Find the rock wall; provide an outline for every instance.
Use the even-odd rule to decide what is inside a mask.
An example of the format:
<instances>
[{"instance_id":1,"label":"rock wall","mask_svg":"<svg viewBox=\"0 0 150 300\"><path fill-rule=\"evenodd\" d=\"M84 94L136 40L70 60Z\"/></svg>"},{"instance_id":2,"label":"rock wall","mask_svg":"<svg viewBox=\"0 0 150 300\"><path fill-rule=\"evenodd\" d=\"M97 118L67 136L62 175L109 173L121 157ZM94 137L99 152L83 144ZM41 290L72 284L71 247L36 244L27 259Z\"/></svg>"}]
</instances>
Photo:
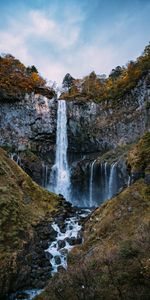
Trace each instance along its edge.
<instances>
[{"instance_id":1,"label":"rock wall","mask_svg":"<svg viewBox=\"0 0 150 300\"><path fill-rule=\"evenodd\" d=\"M0 103L0 146L10 146L20 151L24 150L29 149L45 154L47 152L52 152L55 144L56 124L57 102L55 98L49 99L44 96L32 94L30 95L26 95L21 101L13 103Z\"/></svg>"},{"instance_id":2,"label":"rock wall","mask_svg":"<svg viewBox=\"0 0 150 300\"><path fill-rule=\"evenodd\" d=\"M97 152L102 153L114 148L118 145L122 145L136 141L145 131L150 129L150 73L144 79L140 80L136 88L135 88L123 98L112 101L111 99L100 103L78 99L72 101L68 101L67 105L69 152L71 154L85 154ZM24 150L27 148L36 151L46 157L46 154L54 160L55 145L56 139L57 107L57 98L49 99L43 96L31 94L26 96L22 101L14 103L0 103L0 145L7 145L14 146L18 150Z\"/></svg>"},{"instance_id":3,"label":"rock wall","mask_svg":"<svg viewBox=\"0 0 150 300\"><path fill-rule=\"evenodd\" d=\"M97 103L90 101L77 100L68 102L68 127L69 149L70 152L83 153L98 152L104 152L112 148L115 148L117 144L121 145L134 142L145 132L143 131L150 129L150 74L147 77L140 81L135 89L134 89L123 98L115 101L109 100L101 103Z\"/></svg>"}]
</instances>

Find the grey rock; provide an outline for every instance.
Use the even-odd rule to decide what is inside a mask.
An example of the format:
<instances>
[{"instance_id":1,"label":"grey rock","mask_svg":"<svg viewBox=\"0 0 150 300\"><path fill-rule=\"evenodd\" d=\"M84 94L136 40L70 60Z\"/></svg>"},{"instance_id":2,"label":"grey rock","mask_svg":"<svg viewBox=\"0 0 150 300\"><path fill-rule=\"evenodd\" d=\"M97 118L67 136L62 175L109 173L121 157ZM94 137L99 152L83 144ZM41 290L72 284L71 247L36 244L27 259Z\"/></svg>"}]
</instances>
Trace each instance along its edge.
<instances>
[{"instance_id":1,"label":"grey rock","mask_svg":"<svg viewBox=\"0 0 150 300\"><path fill-rule=\"evenodd\" d=\"M57 265L61 264L61 260L60 256L56 256L54 257L55 261L55 262Z\"/></svg>"},{"instance_id":2,"label":"grey rock","mask_svg":"<svg viewBox=\"0 0 150 300\"><path fill-rule=\"evenodd\" d=\"M58 243L58 247L59 249L64 248L66 243L65 244L65 240L59 240Z\"/></svg>"}]
</instances>

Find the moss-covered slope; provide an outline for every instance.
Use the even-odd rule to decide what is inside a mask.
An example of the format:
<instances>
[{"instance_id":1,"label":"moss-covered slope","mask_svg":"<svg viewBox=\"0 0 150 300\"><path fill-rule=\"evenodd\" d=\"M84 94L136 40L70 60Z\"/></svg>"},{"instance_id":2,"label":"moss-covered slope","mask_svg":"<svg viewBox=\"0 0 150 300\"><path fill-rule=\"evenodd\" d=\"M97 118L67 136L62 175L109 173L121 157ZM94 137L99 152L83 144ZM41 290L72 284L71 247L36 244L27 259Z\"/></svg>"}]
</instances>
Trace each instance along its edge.
<instances>
[{"instance_id":1,"label":"moss-covered slope","mask_svg":"<svg viewBox=\"0 0 150 300\"><path fill-rule=\"evenodd\" d=\"M1 222L0 233L1 249L6 251L6 249L11 251L17 248L21 244L24 239L25 232L29 230L30 226L40 220L46 213L55 209L58 204L57 197L56 195L52 194L38 186L16 163L9 158L4 150L0 149L0 218Z\"/></svg>"},{"instance_id":2,"label":"moss-covered slope","mask_svg":"<svg viewBox=\"0 0 150 300\"><path fill-rule=\"evenodd\" d=\"M4 299L5 294L9 293L14 286L18 288L23 285L30 284L26 282L30 274L31 270L26 257L28 254L29 248L31 250L34 245L36 238L35 230L36 224L45 219L51 220L53 212L55 214L62 205L60 198L54 194L48 192L40 187L12 160L8 156L4 150L0 149L0 299Z\"/></svg>"},{"instance_id":3,"label":"moss-covered slope","mask_svg":"<svg viewBox=\"0 0 150 300\"><path fill-rule=\"evenodd\" d=\"M150 166L150 132L147 132L140 140L138 144L133 147L129 153L127 162L131 168L132 173L133 172L137 172L145 174L148 170Z\"/></svg>"}]
</instances>

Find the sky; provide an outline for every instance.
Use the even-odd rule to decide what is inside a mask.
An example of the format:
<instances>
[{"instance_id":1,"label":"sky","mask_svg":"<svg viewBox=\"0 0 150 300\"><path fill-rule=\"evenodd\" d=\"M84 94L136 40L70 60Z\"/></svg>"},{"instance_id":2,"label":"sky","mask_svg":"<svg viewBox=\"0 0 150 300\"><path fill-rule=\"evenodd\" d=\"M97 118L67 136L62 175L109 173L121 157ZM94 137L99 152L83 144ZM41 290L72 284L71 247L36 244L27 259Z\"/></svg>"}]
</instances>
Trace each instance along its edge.
<instances>
[{"instance_id":1,"label":"sky","mask_svg":"<svg viewBox=\"0 0 150 300\"><path fill-rule=\"evenodd\" d=\"M22 61L26 66L31 65L35 65L38 69L40 74L49 81L52 80L61 83L66 73L70 73L74 78L80 78L88 74L94 70L98 74L109 74L112 69L118 65L125 65L129 60L133 60L140 55L150 40L150 0L66 0L0 0L0 53L9 53Z\"/></svg>"}]
</instances>

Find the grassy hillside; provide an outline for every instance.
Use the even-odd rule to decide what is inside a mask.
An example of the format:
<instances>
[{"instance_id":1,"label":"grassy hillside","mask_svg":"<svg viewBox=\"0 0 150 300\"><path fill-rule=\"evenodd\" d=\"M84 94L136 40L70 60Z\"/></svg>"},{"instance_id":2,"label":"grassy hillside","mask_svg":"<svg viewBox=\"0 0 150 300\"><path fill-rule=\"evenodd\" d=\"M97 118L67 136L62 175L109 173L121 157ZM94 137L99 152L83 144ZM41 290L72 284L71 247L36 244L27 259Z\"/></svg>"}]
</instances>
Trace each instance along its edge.
<instances>
[{"instance_id":1,"label":"grassy hillside","mask_svg":"<svg viewBox=\"0 0 150 300\"><path fill-rule=\"evenodd\" d=\"M57 212L62 207L62 203L59 197L52 193L50 193L39 186L12 160L8 156L6 152L0 148L0 299L4 299L4 296L14 288L18 289L24 285L29 284L31 268L31 263L28 259L27 255L31 256L31 251L34 252L34 247L36 232L36 225L43 220L51 220L52 214Z\"/></svg>"},{"instance_id":2,"label":"grassy hillside","mask_svg":"<svg viewBox=\"0 0 150 300\"><path fill-rule=\"evenodd\" d=\"M13 161L9 158L4 150L0 149L0 221L1 219L0 228L0 245L1 255L7 251L11 252L18 248L23 242L26 236L26 232L27 232L31 229L31 225L35 224L38 221L43 218L46 213L56 209L59 202L57 196L45 190L40 187Z\"/></svg>"},{"instance_id":3,"label":"grassy hillside","mask_svg":"<svg viewBox=\"0 0 150 300\"><path fill-rule=\"evenodd\" d=\"M146 172L147 169L147 172L150 166L150 133L148 132L141 138L138 144L134 147L132 149L129 153L127 163L130 165L132 173L133 172Z\"/></svg>"}]
</instances>

